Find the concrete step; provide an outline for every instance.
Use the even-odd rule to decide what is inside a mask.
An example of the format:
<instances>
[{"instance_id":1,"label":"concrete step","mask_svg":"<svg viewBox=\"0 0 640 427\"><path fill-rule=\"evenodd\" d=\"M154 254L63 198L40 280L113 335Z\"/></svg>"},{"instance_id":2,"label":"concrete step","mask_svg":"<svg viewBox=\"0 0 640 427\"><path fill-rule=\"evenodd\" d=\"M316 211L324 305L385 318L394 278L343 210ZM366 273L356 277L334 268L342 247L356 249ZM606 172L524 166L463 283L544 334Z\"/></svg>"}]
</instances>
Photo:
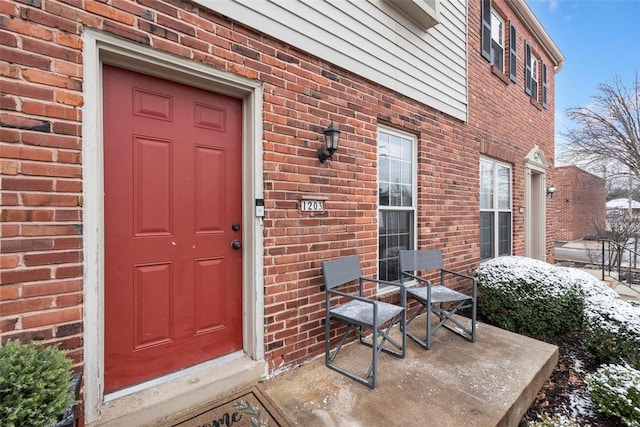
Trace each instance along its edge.
<instances>
[{"instance_id":1,"label":"concrete step","mask_svg":"<svg viewBox=\"0 0 640 427\"><path fill-rule=\"evenodd\" d=\"M556 346L519 335L485 324L478 324L478 339L473 344L444 329L437 330L432 348L426 351L408 339L406 359L401 359L381 353L378 369L378 386L373 390L327 368L323 357L262 382L259 386L295 425L306 426L419 426L458 427L517 426L557 364L558 350ZM345 365L366 370L371 359L371 348L355 343L343 349L337 360L342 357Z\"/></svg>"}]
</instances>

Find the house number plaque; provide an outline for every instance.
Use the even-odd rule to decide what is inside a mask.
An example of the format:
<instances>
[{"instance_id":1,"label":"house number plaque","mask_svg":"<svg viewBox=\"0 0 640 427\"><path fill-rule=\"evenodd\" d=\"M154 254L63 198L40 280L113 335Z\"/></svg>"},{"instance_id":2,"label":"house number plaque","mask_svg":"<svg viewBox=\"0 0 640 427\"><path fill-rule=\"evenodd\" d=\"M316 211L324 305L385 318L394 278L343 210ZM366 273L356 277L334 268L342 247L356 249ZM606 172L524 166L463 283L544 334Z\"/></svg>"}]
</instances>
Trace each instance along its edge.
<instances>
[{"instance_id":1,"label":"house number plaque","mask_svg":"<svg viewBox=\"0 0 640 427\"><path fill-rule=\"evenodd\" d=\"M300 203L300 211L303 212L312 212L316 213L320 212L324 212L324 201L320 200L301 200Z\"/></svg>"}]
</instances>

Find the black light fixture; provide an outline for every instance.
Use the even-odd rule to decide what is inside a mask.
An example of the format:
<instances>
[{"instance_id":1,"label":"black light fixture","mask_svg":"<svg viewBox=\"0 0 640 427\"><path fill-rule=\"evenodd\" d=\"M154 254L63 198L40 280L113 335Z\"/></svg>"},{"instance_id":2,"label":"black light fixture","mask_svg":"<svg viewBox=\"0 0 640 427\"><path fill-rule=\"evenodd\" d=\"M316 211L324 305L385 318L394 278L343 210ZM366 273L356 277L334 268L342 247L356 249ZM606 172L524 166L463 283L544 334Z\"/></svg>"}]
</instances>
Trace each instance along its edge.
<instances>
[{"instance_id":1,"label":"black light fixture","mask_svg":"<svg viewBox=\"0 0 640 427\"><path fill-rule=\"evenodd\" d=\"M550 195L548 196L553 197L553 195L556 191L556 187L553 185L552 185L547 188L547 195Z\"/></svg>"},{"instance_id":2,"label":"black light fixture","mask_svg":"<svg viewBox=\"0 0 640 427\"><path fill-rule=\"evenodd\" d=\"M334 153L338 148L338 143L339 139L340 131L334 124L332 121L329 127L323 131L324 137L325 147L318 149L318 157L321 163L324 163L327 159L331 159Z\"/></svg>"}]
</instances>

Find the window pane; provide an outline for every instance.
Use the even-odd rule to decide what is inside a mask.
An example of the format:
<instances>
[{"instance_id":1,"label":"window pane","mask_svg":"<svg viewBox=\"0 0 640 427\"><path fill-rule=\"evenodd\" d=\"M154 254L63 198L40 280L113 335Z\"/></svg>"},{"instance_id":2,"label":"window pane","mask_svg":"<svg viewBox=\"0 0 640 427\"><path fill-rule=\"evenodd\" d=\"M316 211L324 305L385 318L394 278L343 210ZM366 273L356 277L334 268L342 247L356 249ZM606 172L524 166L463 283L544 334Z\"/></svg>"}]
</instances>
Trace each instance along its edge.
<instances>
[{"instance_id":1,"label":"window pane","mask_svg":"<svg viewBox=\"0 0 640 427\"><path fill-rule=\"evenodd\" d=\"M378 156L381 158L385 157L388 158L389 156L389 148L388 144L389 140L389 135L385 133L379 131L378 136Z\"/></svg>"},{"instance_id":2,"label":"window pane","mask_svg":"<svg viewBox=\"0 0 640 427\"><path fill-rule=\"evenodd\" d=\"M389 206L389 184L385 182L380 182L379 185L379 205L382 206Z\"/></svg>"},{"instance_id":3,"label":"window pane","mask_svg":"<svg viewBox=\"0 0 640 427\"><path fill-rule=\"evenodd\" d=\"M406 139L402 138L402 153L401 160L405 161L406 162L412 162L413 160L413 141Z\"/></svg>"},{"instance_id":4,"label":"window pane","mask_svg":"<svg viewBox=\"0 0 640 427\"><path fill-rule=\"evenodd\" d=\"M412 206L412 191L411 186L403 185L402 188L402 206Z\"/></svg>"},{"instance_id":5,"label":"window pane","mask_svg":"<svg viewBox=\"0 0 640 427\"><path fill-rule=\"evenodd\" d=\"M379 222L385 226L379 226L379 271L380 279L384 280L393 281L399 280L399 251L403 249L413 249L413 227L414 215L413 211L386 211L379 211Z\"/></svg>"},{"instance_id":6,"label":"window pane","mask_svg":"<svg viewBox=\"0 0 640 427\"><path fill-rule=\"evenodd\" d=\"M386 260L384 260L380 259L378 263L378 271L379 279L382 280L388 280L387 268L387 264Z\"/></svg>"},{"instance_id":7,"label":"window pane","mask_svg":"<svg viewBox=\"0 0 640 427\"><path fill-rule=\"evenodd\" d=\"M480 163L480 209L489 209L493 208L493 165L494 164L482 161Z\"/></svg>"},{"instance_id":8,"label":"window pane","mask_svg":"<svg viewBox=\"0 0 640 427\"><path fill-rule=\"evenodd\" d=\"M539 63L537 58L532 56L531 69L531 76L533 80L538 81L538 71Z\"/></svg>"},{"instance_id":9,"label":"window pane","mask_svg":"<svg viewBox=\"0 0 640 427\"><path fill-rule=\"evenodd\" d=\"M393 184L391 185L390 186L390 201L389 205L392 206L401 206L401 199L402 193L401 195L402 186L398 184Z\"/></svg>"},{"instance_id":10,"label":"window pane","mask_svg":"<svg viewBox=\"0 0 640 427\"><path fill-rule=\"evenodd\" d=\"M379 246L378 250L380 254L385 253L387 246L387 242L386 238L380 238L379 241ZM381 234L385 234L383 233L382 232L382 228L380 228L381 232Z\"/></svg>"},{"instance_id":11,"label":"window pane","mask_svg":"<svg viewBox=\"0 0 640 427\"><path fill-rule=\"evenodd\" d=\"M401 165L401 183L411 185L412 183L412 164L408 162L402 162Z\"/></svg>"},{"instance_id":12,"label":"window pane","mask_svg":"<svg viewBox=\"0 0 640 427\"><path fill-rule=\"evenodd\" d=\"M499 222L498 227L499 231L498 242L499 251L498 256L511 255L511 212L500 212L499 215Z\"/></svg>"},{"instance_id":13,"label":"window pane","mask_svg":"<svg viewBox=\"0 0 640 427\"><path fill-rule=\"evenodd\" d=\"M480 255L481 259L486 259L494 257L494 216L493 212L480 212Z\"/></svg>"},{"instance_id":14,"label":"window pane","mask_svg":"<svg viewBox=\"0 0 640 427\"><path fill-rule=\"evenodd\" d=\"M389 179L390 183L397 184L401 183L401 162L397 160L390 160L389 165Z\"/></svg>"},{"instance_id":15,"label":"window pane","mask_svg":"<svg viewBox=\"0 0 640 427\"><path fill-rule=\"evenodd\" d=\"M499 165L497 167L497 175L498 186L497 190L498 200L498 209L510 209L511 205L510 172L510 168L505 166Z\"/></svg>"},{"instance_id":16,"label":"window pane","mask_svg":"<svg viewBox=\"0 0 640 427\"><path fill-rule=\"evenodd\" d=\"M379 165L378 163L379 171L379 181L381 182L388 183L389 181L389 159L385 157L381 157L379 160Z\"/></svg>"},{"instance_id":17,"label":"window pane","mask_svg":"<svg viewBox=\"0 0 640 427\"><path fill-rule=\"evenodd\" d=\"M497 68L502 71L504 70L504 51L502 47L497 43L494 41L492 41L493 61L493 65Z\"/></svg>"},{"instance_id":18,"label":"window pane","mask_svg":"<svg viewBox=\"0 0 640 427\"><path fill-rule=\"evenodd\" d=\"M402 150L401 145L402 141L401 138L395 135L389 135L390 158L399 160L402 156Z\"/></svg>"},{"instance_id":19,"label":"window pane","mask_svg":"<svg viewBox=\"0 0 640 427\"><path fill-rule=\"evenodd\" d=\"M497 42L499 45L503 46L503 23L501 18L493 11L491 13L491 32L492 40Z\"/></svg>"}]
</instances>

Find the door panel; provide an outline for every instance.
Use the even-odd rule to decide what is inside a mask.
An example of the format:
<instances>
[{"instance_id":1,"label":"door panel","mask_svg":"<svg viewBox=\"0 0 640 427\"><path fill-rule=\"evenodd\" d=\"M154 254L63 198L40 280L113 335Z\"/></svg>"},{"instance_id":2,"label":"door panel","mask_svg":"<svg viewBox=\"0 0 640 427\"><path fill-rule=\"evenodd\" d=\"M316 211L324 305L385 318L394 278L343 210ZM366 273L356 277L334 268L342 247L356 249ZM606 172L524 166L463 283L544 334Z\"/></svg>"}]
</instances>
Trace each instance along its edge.
<instances>
[{"instance_id":1,"label":"door panel","mask_svg":"<svg viewBox=\"0 0 640 427\"><path fill-rule=\"evenodd\" d=\"M242 349L242 251L231 248L231 240L242 240L242 230L232 231L232 223L241 223L241 134L242 102L237 99L106 65L103 67L105 212L105 390L109 392Z\"/></svg>"}]
</instances>

